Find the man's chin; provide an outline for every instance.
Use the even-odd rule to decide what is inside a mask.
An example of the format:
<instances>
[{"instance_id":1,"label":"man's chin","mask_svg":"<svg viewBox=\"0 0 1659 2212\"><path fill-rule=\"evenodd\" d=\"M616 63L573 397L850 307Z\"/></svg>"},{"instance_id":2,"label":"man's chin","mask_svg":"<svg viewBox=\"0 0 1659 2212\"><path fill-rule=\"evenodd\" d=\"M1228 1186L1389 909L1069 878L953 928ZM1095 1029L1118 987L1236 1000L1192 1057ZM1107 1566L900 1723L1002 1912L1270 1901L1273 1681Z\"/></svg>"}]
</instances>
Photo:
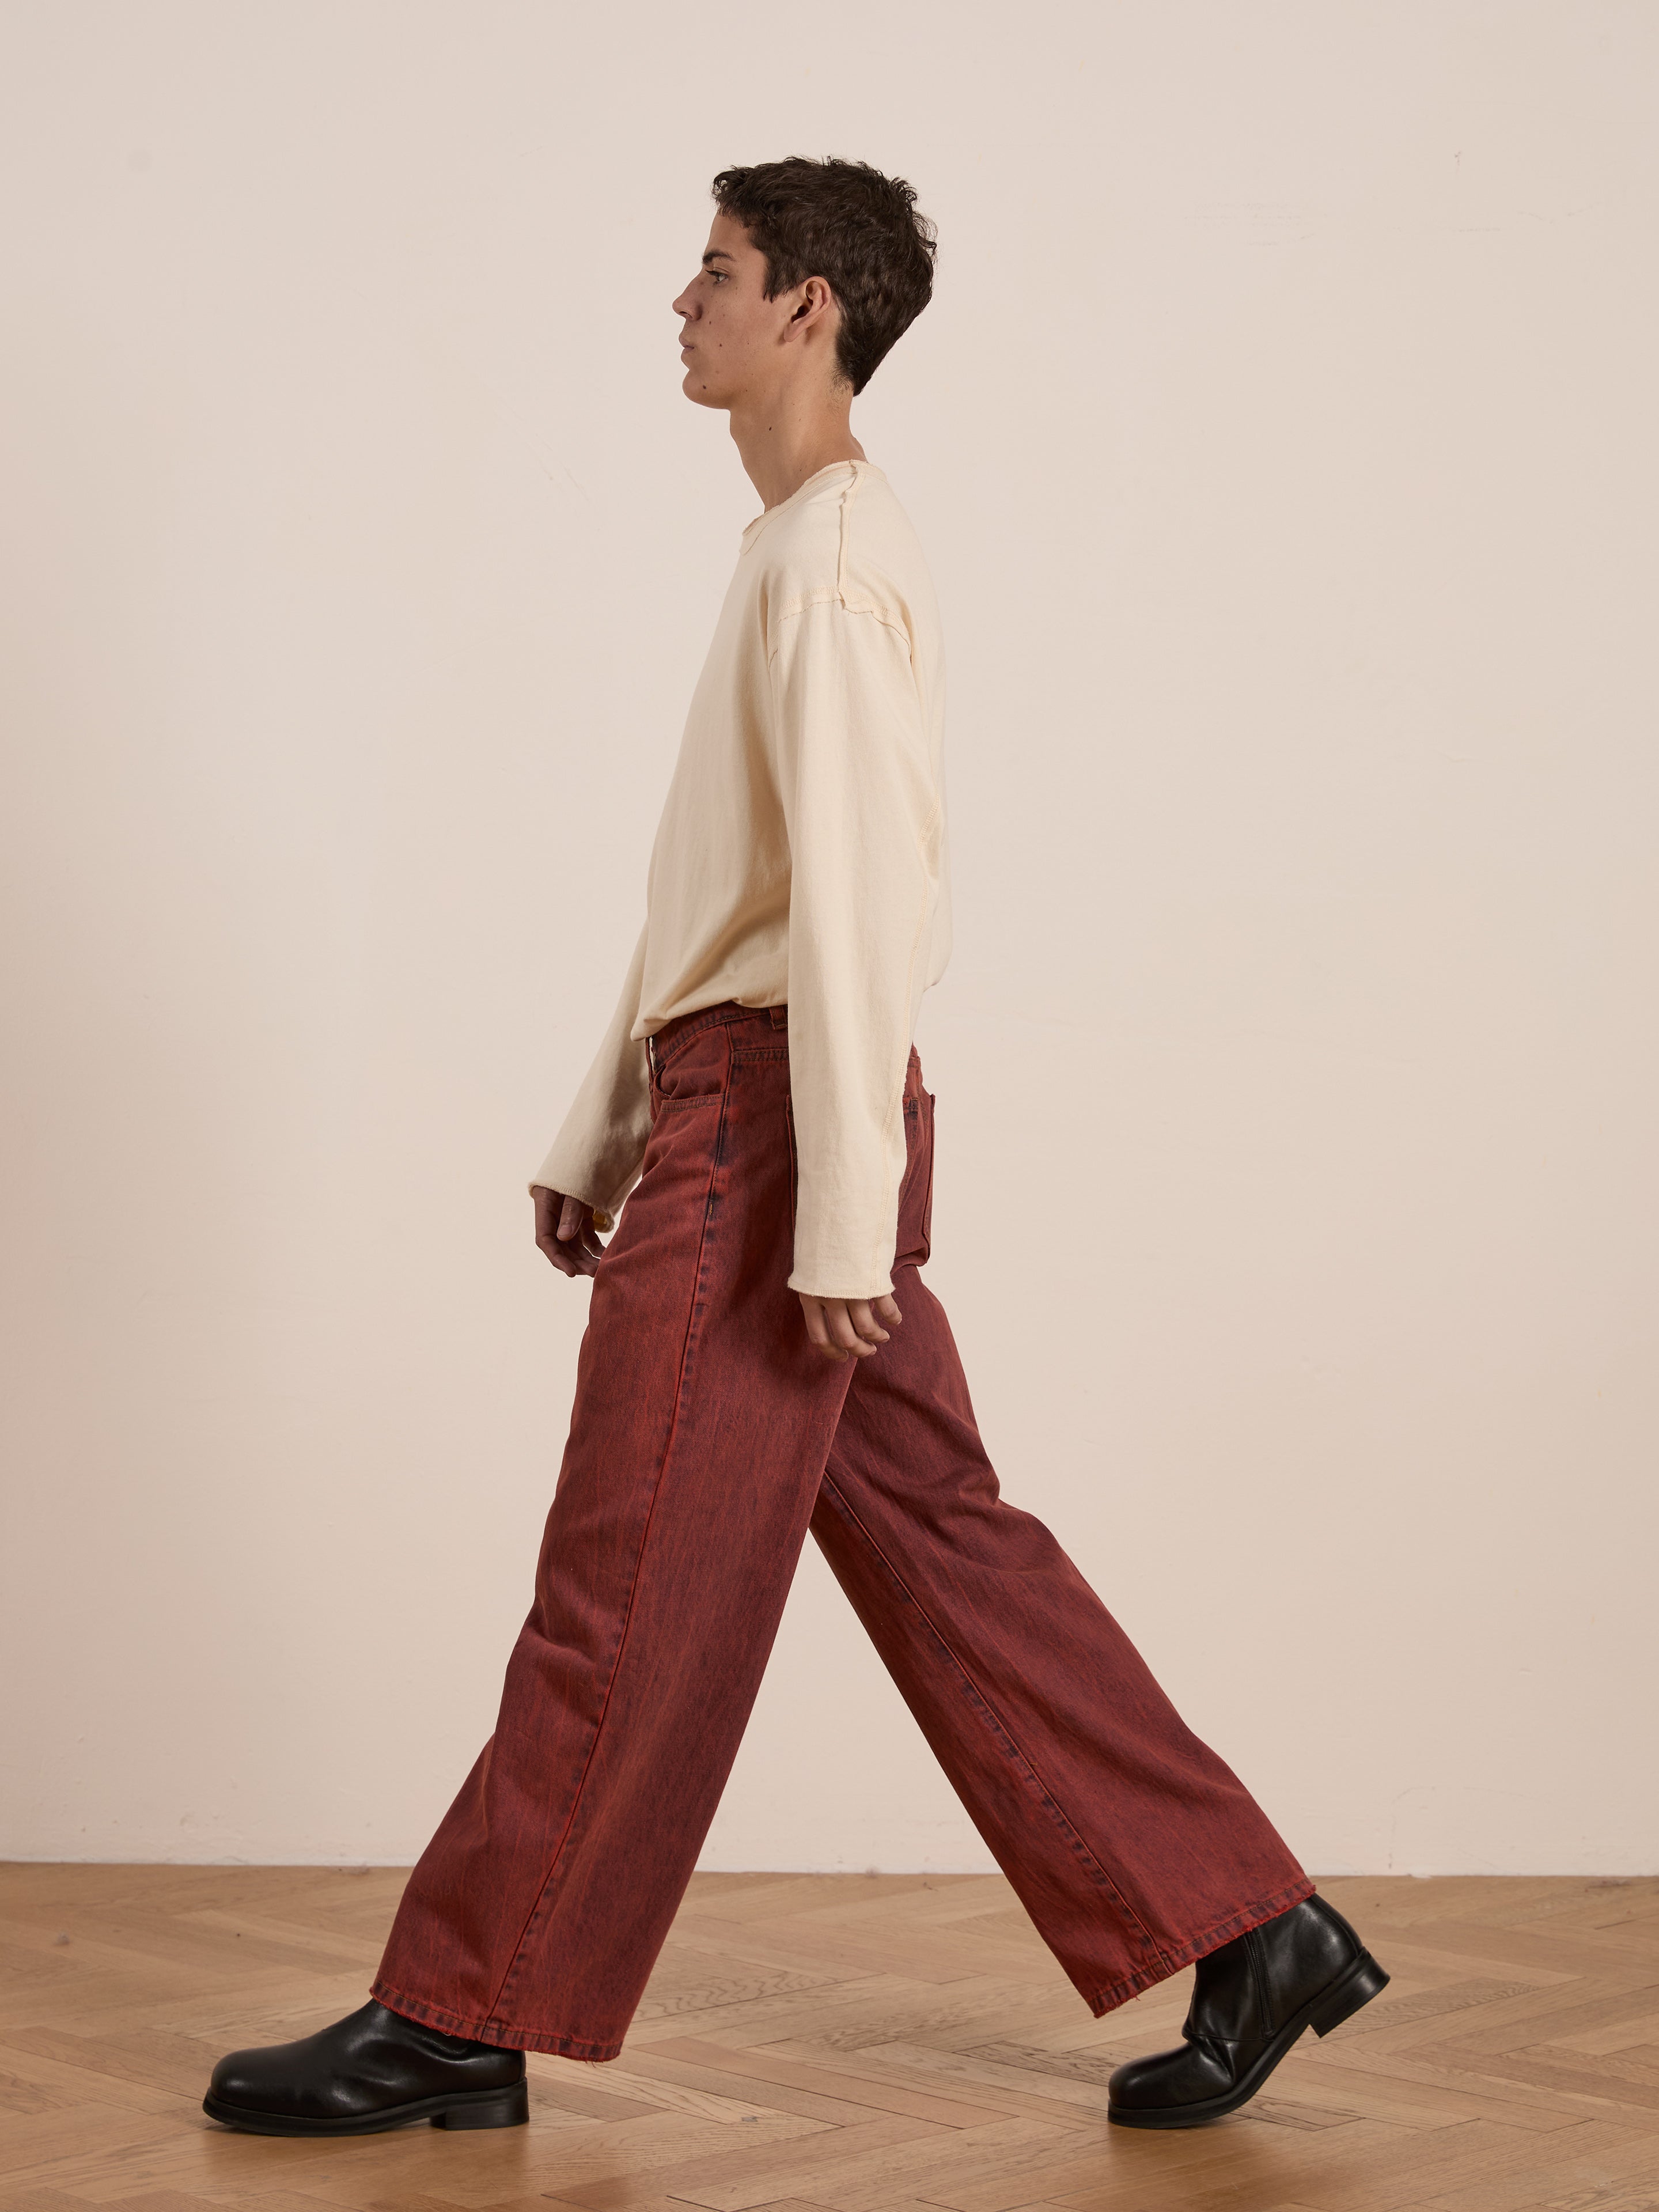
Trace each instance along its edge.
<instances>
[{"instance_id":1,"label":"man's chin","mask_svg":"<svg viewBox=\"0 0 1659 2212\"><path fill-rule=\"evenodd\" d=\"M695 366L687 370L682 383L682 390L684 396L696 404L713 409L729 408L730 396L719 391L706 381Z\"/></svg>"}]
</instances>

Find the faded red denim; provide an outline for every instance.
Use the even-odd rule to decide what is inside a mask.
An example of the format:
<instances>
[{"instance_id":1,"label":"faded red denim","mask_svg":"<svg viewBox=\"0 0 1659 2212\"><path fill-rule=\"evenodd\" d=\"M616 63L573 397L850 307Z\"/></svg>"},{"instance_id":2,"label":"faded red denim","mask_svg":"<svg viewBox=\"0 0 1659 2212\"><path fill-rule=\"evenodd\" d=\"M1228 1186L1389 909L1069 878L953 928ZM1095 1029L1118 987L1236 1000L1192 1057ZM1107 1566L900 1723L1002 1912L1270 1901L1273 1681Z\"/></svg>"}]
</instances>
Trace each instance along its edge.
<instances>
[{"instance_id":1,"label":"faded red denim","mask_svg":"<svg viewBox=\"0 0 1659 2212\"><path fill-rule=\"evenodd\" d=\"M903 1095L909 1159L900 1195L894 1291L905 1318L872 1358L834 1363L810 1346L790 1274L795 1177L786 1011L726 1001L671 1021L656 1036L651 1132L641 1171L593 1278L569 1433L538 1561L535 1601L509 1661L497 1726L409 1881L372 1993L392 2008L457 2034L594 2061L615 2057L696 1864L746 1724L809 1527L999 1865L1082 1996L1098 2015L1311 1893L1314 1886L1233 1772L1188 1729L1130 1643L1042 1522L1000 1499L945 1313L917 1273L929 1254L935 1108L913 1048Z\"/></svg>"}]
</instances>

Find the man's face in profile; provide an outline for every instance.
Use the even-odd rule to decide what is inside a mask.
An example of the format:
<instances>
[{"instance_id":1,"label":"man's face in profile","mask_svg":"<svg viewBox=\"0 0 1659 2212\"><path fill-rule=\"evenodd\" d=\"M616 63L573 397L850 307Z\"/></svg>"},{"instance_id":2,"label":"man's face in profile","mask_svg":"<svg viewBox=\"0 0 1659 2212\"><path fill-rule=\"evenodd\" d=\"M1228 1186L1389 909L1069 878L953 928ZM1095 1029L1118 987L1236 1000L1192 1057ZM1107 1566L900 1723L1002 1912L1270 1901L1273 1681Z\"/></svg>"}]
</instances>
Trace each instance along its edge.
<instances>
[{"instance_id":1,"label":"man's face in profile","mask_svg":"<svg viewBox=\"0 0 1659 2212\"><path fill-rule=\"evenodd\" d=\"M714 219L699 272L672 304L684 320L681 339L685 373L682 388L687 397L707 407L726 407L761 384L778 368L778 337L791 316L788 295L769 301L764 296L767 260L736 219L718 212Z\"/></svg>"}]
</instances>

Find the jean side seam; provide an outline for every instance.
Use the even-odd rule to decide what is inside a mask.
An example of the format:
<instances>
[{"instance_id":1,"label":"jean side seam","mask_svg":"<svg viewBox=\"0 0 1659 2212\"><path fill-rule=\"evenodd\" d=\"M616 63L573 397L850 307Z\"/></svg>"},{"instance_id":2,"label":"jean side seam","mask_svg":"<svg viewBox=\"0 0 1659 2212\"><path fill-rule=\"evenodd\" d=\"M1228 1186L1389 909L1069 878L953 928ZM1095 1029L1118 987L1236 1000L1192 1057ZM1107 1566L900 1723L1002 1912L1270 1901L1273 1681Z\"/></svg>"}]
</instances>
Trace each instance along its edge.
<instances>
[{"instance_id":1,"label":"jean side seam","mask_svg":"<svg viewBox=\"0 0 1659 2212\"><path fill-rule=\"evenodd\" d=\"M826 1469L823 1485L919 1616L960 1678L981 1713L1037 1787L1044 1807L1073 1851L1137 1929L1148 1949L1161 1962L1166 1958L1163 1948L1105 1869L968 1669Z\"/></svg>"},{"instance_id":2,"label":"jean side seam","mask_svg":"<svg viewBox=\"0 0 1659 2212\"><path fill-rule=\"evenodd\" d=\"M702 1303L706 1251L715 1183L724 1156L725 1092L712 1155L696 1267L678 1368L669 1427L640 1540L622 1629L611 1662L605 1694L568 1817L532 1906L488 2007L486 2021L494 2022L536 1923L574 1826L624 1655L653 1523L678 1434L691 1340Z\"/></svg>"}]
</instances>

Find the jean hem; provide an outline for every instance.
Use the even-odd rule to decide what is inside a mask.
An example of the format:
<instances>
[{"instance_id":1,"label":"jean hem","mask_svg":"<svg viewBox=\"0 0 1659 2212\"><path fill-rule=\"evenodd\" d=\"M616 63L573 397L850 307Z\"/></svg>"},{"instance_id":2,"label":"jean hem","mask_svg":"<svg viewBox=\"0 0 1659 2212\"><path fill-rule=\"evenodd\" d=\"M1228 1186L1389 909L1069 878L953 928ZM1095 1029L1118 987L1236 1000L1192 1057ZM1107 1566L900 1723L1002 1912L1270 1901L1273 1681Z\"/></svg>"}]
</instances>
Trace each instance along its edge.
<instances>
[{"instance_id":1,"label":"jean hem","mask_svg":"<svg viewBox=\"0 0 1659 2212\"><path fill-rule=\"evenodd\" d=\"M1159 1947L1159 1964L1137 1969L1087 1999L1091 2013L1097 2018L1177 1972L1199 1958L1272 1919L1315 1893L1315 1882L1305 1875L1286 1887L1237 1911L1174 1948Z\"/></svg>"},{"instance_id":2,"label":"jean hem","mask_svg":"<svg viewBox=\"0 0 1659 2212\"><path fill-rule=\"evenodd\" d=\"M498 2047L548 2053L596 2063L616 2059L621 2054L623 2041L602 2043L546 2029L515 2027L495 2020L479 2020L413 1996L378 1978L371 1985L370 1995L388 2009L449 2033Z\"/></svg>"}]
</instances>

